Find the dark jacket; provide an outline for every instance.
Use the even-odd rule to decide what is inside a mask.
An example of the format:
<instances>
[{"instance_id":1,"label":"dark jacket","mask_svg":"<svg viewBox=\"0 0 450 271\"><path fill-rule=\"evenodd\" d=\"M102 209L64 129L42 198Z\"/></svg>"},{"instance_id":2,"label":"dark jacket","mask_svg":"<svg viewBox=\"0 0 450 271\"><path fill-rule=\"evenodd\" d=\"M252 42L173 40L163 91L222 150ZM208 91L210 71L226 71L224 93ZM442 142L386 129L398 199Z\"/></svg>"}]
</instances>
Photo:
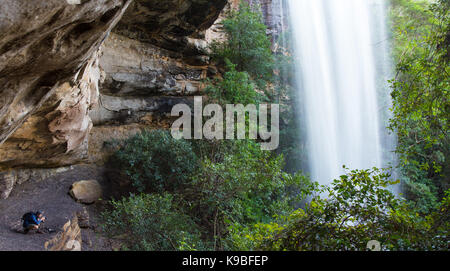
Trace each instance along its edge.
<instances>
[{"instance_id":1,"label":"dark jacket","mask_svg":"<svg viewBox=\"0 0 450 271\"><path fill-rule=\"evenodd\" d=\"M36 214L34 213L29 213L24 216L23 228L24 226L25 228L32 224L37 225L38 225L43 221L40 219L38 219Z\"/></svg>"}]
</instances>

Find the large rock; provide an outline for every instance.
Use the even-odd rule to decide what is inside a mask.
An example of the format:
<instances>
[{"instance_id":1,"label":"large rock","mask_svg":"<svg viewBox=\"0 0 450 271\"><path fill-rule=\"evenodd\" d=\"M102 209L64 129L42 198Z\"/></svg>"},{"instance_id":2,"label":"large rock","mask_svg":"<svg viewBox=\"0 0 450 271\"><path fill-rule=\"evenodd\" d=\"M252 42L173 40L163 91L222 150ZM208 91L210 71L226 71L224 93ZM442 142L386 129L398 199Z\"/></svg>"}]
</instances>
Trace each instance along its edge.
<instances>
[{"instance_id":1,"label":"large rock","mask_svg":"<svg viewBox=\"0 0 450 271\"><path fill-rule=\"evenodd\" d=\"M227 0L192 0L188 1L170 0L161 1L159 0L135 0L131 5L117 27L116 32L123 35L173 51L179 52L188 57L199 53L194 43L190 43L188 37L195 38L203 38L204 31L210 27L216 20L227 3Z\"/></svg>"},{"instance_id":2,"label":"large rock","mask_svg":"<svg viewBox=\"0 0 450 271\"><path fill-rule=\"evenodd\" d=\"M98 200L102 195L102 189L100 184L95 180L82 180L84 181L80 181L73 183L71 188L69 192L70 194L76 201L87 204L91 204Z\"/></svg>"},{"instance_id":3,"label":"large rock","mask_svg":"<svg viewBox=\"0 0 450 271\"><path fill-rule=\"evenodd\" d=\"M9 167L24 165L36 167L41 166L45 167L70 165L87 157L88 134L92 126L92 122L88 114L91 107L97 103L99 70L96 54L94 55L77 75L76 83L66 82L56 87L53 94L42 104L40 108L19 127L0 148L0 166Z\"/></svg>"},{"instance_id":4,"label":"large rock","mask_svg":"<svg viewBox=\"0 0 450 271\"><path fill-rule=\"evenodd\" d=\"M131 0L103 0L69 1L54 0L30 2L26 0L4 0L0 6L0 84L2 88L0 92L0 170L6 170L12 167L56 167L73 164L86 158L88 138L92 123L88 115L89 108L97 101L99 76L97 52L101 44L119 20L129 4Z\"/></svg>"},{"instance_id":5,"label":"large rock","mask_svg":"<svg viewBox=\"0 0 450 271\"><path fill-rule=\"evenodd\" d=\"M197 94L201 89L204 79L206 79L208 66L204 63L198 63L199 65L189 65L182 58L182 54L173 52L136 40L112 33L103 46L102 53L100 60L100 66L105 75L101 87L101 92L107 95L141 97L162 95L179 96L187 96Z\"/></svg>"},{"instance_id":6,"label":"large rock","mask_svg":"<svg viewBox=\"0 0 450 271\"><path fill-rule=\"evenodd\" d=\"M97 50L110 31L119 20L131 0L98 0L76 1L49 0L45 1L11 0L3 0L0 6L0 82L2 88L0 92L0 145L51 97L64 82L73 82L74 76L87 62Z\"/></svg>"}]
</instances>

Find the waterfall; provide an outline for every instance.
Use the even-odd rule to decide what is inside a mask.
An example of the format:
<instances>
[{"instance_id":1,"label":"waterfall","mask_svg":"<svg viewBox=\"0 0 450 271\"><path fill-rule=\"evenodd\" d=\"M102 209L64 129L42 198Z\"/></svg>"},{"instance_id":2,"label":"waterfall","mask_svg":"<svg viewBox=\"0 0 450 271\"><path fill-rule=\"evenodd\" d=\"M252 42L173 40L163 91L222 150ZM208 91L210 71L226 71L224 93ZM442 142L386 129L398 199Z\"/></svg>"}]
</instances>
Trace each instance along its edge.
<instances>
[{"instance_id":1,"label":"waterfall","mask_svg":"<svg viewBox=\"0 0 450 271\"><path fill-rule=\"evenodd\" d=\"M389 92L387 81L391 75L388 51L386 44L388 39L385 24L385 12L383 0L287 0L292 31L298 95L298 101L303 113L299 117L306 132L306 143L308 151L309 172L313 181L328 184L344 172L342 166L344 165L351 169L363 169L386 166L392 144L385 142L389 139L385 127L388 114Z\"/></svg>"}]
</instances>

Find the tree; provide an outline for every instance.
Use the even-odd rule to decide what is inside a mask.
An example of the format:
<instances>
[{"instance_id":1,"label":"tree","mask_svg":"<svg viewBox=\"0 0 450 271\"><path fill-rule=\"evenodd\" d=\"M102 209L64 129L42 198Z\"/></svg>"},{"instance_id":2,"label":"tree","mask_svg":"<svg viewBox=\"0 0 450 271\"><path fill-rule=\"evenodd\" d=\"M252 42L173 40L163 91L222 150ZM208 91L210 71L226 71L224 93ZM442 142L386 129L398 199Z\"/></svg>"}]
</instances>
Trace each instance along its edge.
<instances>
[{"instance_id":1,"label":"tree","mask_svg":"<svg viewBox=\"0 0 450 271\"><path fill-rule=\"evenodd\" d=\"M227 15L226 19L221 22L227 35L227 39L224 43L214 42L211 47L213 58L220 63L225 64L226 58L232 63L236 65L236 70L240 72L246 71L261 89L272 77L273 73L274 58L271 49L271 42L267 34L267 28L264 23L261 11L255 11L246 2L241 2L238 10L232 11Z\"/></svg>"},{"instance_id":2,"label":"tree","mask_svg":"<svg viewBox=\"0 0 450 271\"><path fill-rule=\"evenodd\" d=\"M301 192L310 184L309 179L300 174L288 174L283 171L284 162L282 156L275 156L269 152L260 150L260 145L248 139L241 141L236 141L230 149L220 161L212 161L206 157L203 161L202 170L192 180L192 185L180 195L187 204L190 213L196 216L208 233L207 236L213 237L213 246L215 250L232 249L232 244L229 243L229 227L245 227L256 223L271 221L275 215L287 214L292 211L295 203L306 194Z\"/></svg>"},{"instance_id":3,"label":"tree","mask_svg":"<svg viewBox=\"0 0 450 271\"><path fill-rule=\"evenodd\" d=\"M333 182L331 186L317 191L328 194L327 199L319 195L312 198L303 209L298 209L280 221L266 224L261 223L234 234L236 243L248 248L268 250L291 250L298 251L321 250L365 250L369 240L376 240L380 242L383 250L448 250L447 236L450 225L449 199L450 191L435 212L427 216L421 216L405 201L397 198L386 188L396 182L391 181L388 173L374 168L370 170L354 170L349 172Z\"/></svg>"},{"instance_id":4,"label":"tree","mask_svg":"<svg viewBox=\"0 0 450 271\"><path fill-rule=\"evenodd\" d=\"M263 95L255 91L255 85L251 79L248 73L244 71L236 71L236 65L231 63L229 60L226 60L226 64L227 70L221 80L216 80L213 84L209 84L206 90L206 93L209 97L223 105L226 104L241 104L245 105L250 104L259 104L263 99Z\"/></svg>"},{"instance_id":5,"label":"tree","mask_svg":"<svg viewBox=\"0 0 450 271\"><path fill-rule=\"evenodd\" d=\"M436 205L449 187L450 163L450 136L449 131L450 103L449 99L450 95L450 46L450 2L442 0L428 6L425 2L414 2L402 0L396 0L402 8L396 18L395 54L397 59L397 76L392 82L393 116L389 127L398 134L398 152L407 196L414 201L425 213Z\"/></svg>"},{"instance_id":6,"label":"tree","mask_svg":"<svg viewBox=\"0 0 450 271\"><path fill-rule=\"evenodd\" d=\"M160 130L145 131L134 136L122 143L120 148L115 152L111 159L112 165L130 179L133 186L140 192L147 191L160 193L166 191L173 192L182 189L191 178L198 166L198 160L189 141L174 139L168 131Z\"/></svg>"},{"instance_id":7,"label":"tree","mask_svg":"<svg viewBox=\"0 0 450 271\"><path fill-rule=\"evenodd\" d=\"M104 223L102 225L104 231L110 237L118 239L123 242L123 249L142 250L199 250L204 249L200 236L200 232L197 226L176 204L173 195L164 193L160 195L156 194L145 194L133 195L118 201L110 201L111 208L102 213Z\"/></svg>"}]
</instances>

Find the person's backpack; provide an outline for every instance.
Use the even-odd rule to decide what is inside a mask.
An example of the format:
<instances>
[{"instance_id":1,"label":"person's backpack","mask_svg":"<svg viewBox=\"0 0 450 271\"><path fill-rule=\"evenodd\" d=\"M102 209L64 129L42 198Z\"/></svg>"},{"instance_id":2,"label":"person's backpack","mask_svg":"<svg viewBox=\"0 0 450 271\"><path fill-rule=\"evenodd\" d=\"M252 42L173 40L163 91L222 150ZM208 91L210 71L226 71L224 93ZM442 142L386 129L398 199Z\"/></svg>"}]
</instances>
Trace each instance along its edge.
<instances>
[{"instance_id":1,"label":"person's backpack","mask_svg":"<svg viewBox=\"0 0 450 271\"><path fill-rule=\"evenodd\" d=\"M32 212L29 212L25 213L22 217L22 219L25 223L25 221L29 221L32 220L32 216L35 214Z\"/></svg>"}]
</instances>

